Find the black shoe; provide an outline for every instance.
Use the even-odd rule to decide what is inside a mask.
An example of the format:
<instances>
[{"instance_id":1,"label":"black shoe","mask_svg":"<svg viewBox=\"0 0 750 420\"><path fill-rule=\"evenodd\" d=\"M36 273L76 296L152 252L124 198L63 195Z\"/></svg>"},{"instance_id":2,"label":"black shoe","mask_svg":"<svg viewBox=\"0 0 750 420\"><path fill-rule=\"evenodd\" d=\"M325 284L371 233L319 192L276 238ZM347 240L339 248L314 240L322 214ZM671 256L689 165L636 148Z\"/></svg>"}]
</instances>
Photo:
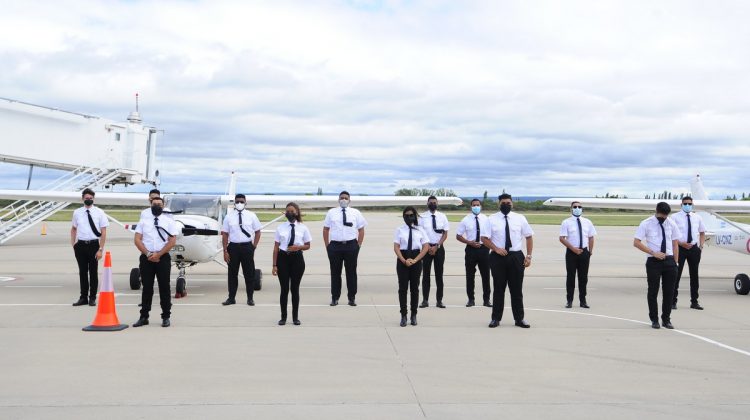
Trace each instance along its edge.
<instances>
[{"instance_id":1,"label":"black shoe","mask_svg":"<svg viewBox=\"0 0 750 420\"><path fill-rule=\"evenodd\" d=\"M446 306L440 301L438 301L436 305L436 307L441 308L446 308Z\"/></svg>"},{"instance_id":2,"label":"black shoe","mask_svg":"<svg viewBox=\"0 0 750 420\"><path fill-rule=\"evenodd\" d=\"M247 305L251 306L255 306L255 303L253 299L251 298L247 300Z\"/></svg>"},{"instance_id":3,"label":"black shoe","mask_svg":"<svg viewBox=\"0 0 750 420\"><path fill-rule=\"evenodd\" d=\"M297 326L301 325L301 321L298 319L294 319L293 322L293 324Z\"/></svg>"},{"instance_id":4,"label":"black shoe","mask_svg":"<svg viewBox=\"0 0 750 420\"><path fill-rule=\"evenodd\" d=\"M400 325L402 327L406 327L407 325L407 318L406 316L402 316L401 318Z\"/></svg>"},{"instance_id":5,"label":"black shoe","mask_svg":"<svg viewBox=\"0 0 750 420\"><path fill-rule=\"evenodd\" d=\"M690 308L698 310L702 310L705 309L696 302L690 305Z\"/></svg>"},{"instance_id":6,"label":"black shoe","mask_svg":"<svg viewBox=\"0 0 750 420\"><path fill-rule=\"evenodd\" d=\"M234 299L228 299L223 302L222 303L223 306L233 305L237 303L236 302Z\"/></svg>"},{"instance_id":7,"label":"black shoe","mask_svg":"<svg viewBox=\"0 0 750 420\"><path fill-rule=\"evenodd\" d=\"M475 306L475 301L472 299L468 300L468 301L466 305L466 307L471 307Z\"/></svg>"},{"instance_id":8,"label":"black shoe","mask_svg":"<svg viewBox=\"0 0 750 420\"><path fill-rule=\"evenodd\" d=\"M283 318L279 320L278 323L279 326L282 326L286 324L286 320L287 319Z\"/></svg>"},{"instance_id":9,"label":"black shoe","mask_svg":"<svg viewBox=\"0 0 750 420\"><path fill-rule=\"evenodd\" d=\"M149 320L144 318L140 318L137 322L132 325L132 326L136 328L139 327L150 324L149 323Z\"/></svg>"},{"instance_id":10,"label":"black shoe","mask_svg":"<svg viewBox=\"0 0 750 420\"><path fill-rule=\"evenodd\" d=\"M425 300L420 303L419 308L425 308L429 307L429 304L427 300Z\"/></svg>"},{"instance_id":11,"label":"black shoe","mask_svg":"<svg viewBox=\"0 0 750 420\"><path fill-rule=\"evenodd\" d=\"M572 308L572 301L567 301L566 305L565 303L565 308Z\"/></svg>"},{"instance_id":12,"label":"black shoe","mask_svg":"<svg viewBox=\"0 0 750 420\"><path fill-rule=\"evenodd\" d=\"M78 298L80 299L71 305L74 306L82 306L88 304L88 300L85 298Z\"/></svg>"},{"instance_id":13,"label":"black shoe","mask_svg":"<svg viewBox=\"0 0 750 420\"><path fill-rule=\"evenodd\" d=\"M350 306L357 306L357 305L354 299L350 300L348 302L349 307Z\"/></svg>"},{"instance_id":14,"label":"black shoe","mask_svg":"<svg viewBox=\"0 0 750 420\"><path fill-rule=\"evenodd\" d=\"M581 302L583 303L580 303L580 307L582 308L586 308L587 309L591 307L585 302Z\"/></svg>"},{"instance_id":15,"label":"black shoe","mask_svg":"<svg viewBox=\"0 0 750 420\"><path fill-rule=\"evenodd\" d=\"M337 306L338 304L338 300L336 299L332 299L330 305L331 306Z\"/></svg>"},{"instance_id":16,"label":"black shoe","mask_svg":"<svg viewBox=\"0 0 750 420\"><path fill-rule=\"evenodd\" d=\"M90 299L88 303L88 305L93 307L97 305L96 299L94 298L95 299Z\"/></svg>"},{"instance_id":17,"label":"black shoe","mask_svg":"<svg viewBox=\"0 0 750 420\"><path fill-rule=\"evenodd\" d=\"M654 329L660 329L660 326L658 322L656 321L652 321L651 327Z\"/></svg>"},{"instance_id":18,"label":"black shoe","mask_svg":"<svg viewBox=\"0 0 750 420\"><path fill-rule=\"evenodd\" d=\"M667 322L662 322L662 326L663 326L668 329L674 329L674 328L670 321L665 321Z\"/></svg>"},{"instance_id":19,"label":"black shoe","mask_svg":"<svg viewBox=\"0 0 750 420\"><path fill-rule=\"evenodd\" d=\"M677 305L678 304L674 303L672 305L672 310L677 310Z\"/></svg>"},{"instance_id":20,"label":"black shoe","mask_svg":"<svg viewBox=\"0 0 750 420\"><path fill-rule=\"evenodd\" d=\"M164 319L163 318L161 325L163 327L169 327L171 324L170 319L168 318Z\"/></svg>"},{"instance_id":21,"label":"black shoe","mask_svg":"<svg viewBox=\"0 0 750 420\"><path fill-rule=\"evenodd\" d=\"M499 320L494 320L494 319L488 324L489 328L495 328L499 326Z\"/></svg>"},{"instance_id":22,"label":"black shoe","mask_svg":"<svg viewBox=\"0 0 750 420\"><path fill-rule=\"evenodd\" d=\"M412 314L411 316L411 320L410 322L412 326L416 326L417 324L417 316L416 314Z\"/></svg>"},{"instance_id":23,"label":"black shoe","mask_svg":"<svg viewBox=\"0 0 750 420\"><path fill-rule=\"evenodd\" d=\"M142 303L140 303L136 306L141 307L142 307Z\"/></svg>"},{"instance_id":24,"label":"black shoe","mask_svg":"<svg viewBox=\"0 0 750 420\"><path fill-rule=\"evenodd\" d=\"M525 320L519 320L515 321L515 326L517 326L523 328L530 328L530 324Z\"/></svg>"},{"instance_id":25,"label":"black shoe","mask_svg":"<svg viewBox=\"0 0 750 420\"><path fill-rule=\"evenodd\" d=\"M492 303L488 301L484 301L483 306L492 308Z\"/></svg>"}]
</instances>

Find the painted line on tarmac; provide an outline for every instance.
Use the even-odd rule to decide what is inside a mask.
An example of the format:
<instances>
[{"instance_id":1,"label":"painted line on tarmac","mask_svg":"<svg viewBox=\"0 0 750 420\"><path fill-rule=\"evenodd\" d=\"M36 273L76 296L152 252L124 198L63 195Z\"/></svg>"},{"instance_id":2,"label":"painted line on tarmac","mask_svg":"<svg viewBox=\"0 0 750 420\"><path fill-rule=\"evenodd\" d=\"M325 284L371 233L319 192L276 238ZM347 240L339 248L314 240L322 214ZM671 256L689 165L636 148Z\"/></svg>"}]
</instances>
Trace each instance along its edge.
<instances>
[{"instance_id":1,"label":"painted line on tarmac","mask_svg":"<svg viewBox=\"0 0 750 420\"><path fill-rule=\"evenodd\" d=\"M597 314L582 312L532 308L526 308L526 310L556 313L571 314L609 319L617 320L646 325L650 325L650 322L648 322L619 317ZM688 336L725 349L750 357L750 352L734 347L725 344L700 335L677 329L671 329L672 332Z\"/></svg>"},{"instance_id":2,"label":"painted line on tarmac","mask_svg":"<svg viewBox=\"0 0 750 420\"><path fill-rule=\"evenodd\" d=\"M543 290L568 290L564 287L552 287L550 288L543 288ZM587 288L587 290L598 290L595 288Z\"/></svg>"},{"instance_id":3,"label":"painted line on tarmac","mask_svg":"<svg viewBox=\"0 0 750 420\"><path fill-rule=\"evenodd\" d=\"M12 281L17 279L13 277L12 277L0 276L0 282L7 282Z\"/></svg>"},{"instance_id":4,"label":"painted line on tarmac","mask_svg":"<svg viewBox=\"0 0 750 420\"><path fill-rule=\"evenodd\" d=\"M64 286L60 285L7 285L6 288L61 288Z\"/></svg>"}]
</instances>

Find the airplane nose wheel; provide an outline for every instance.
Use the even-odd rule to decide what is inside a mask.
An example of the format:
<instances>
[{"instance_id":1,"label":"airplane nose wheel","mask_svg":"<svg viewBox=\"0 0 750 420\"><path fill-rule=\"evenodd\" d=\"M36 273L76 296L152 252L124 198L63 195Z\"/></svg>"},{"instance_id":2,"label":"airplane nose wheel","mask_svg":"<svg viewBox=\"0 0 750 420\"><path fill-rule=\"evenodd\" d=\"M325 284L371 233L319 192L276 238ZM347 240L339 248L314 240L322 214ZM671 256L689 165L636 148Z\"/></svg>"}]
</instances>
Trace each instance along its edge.
<instances>
[{"instance_id":1,"label":"airplane nose wheel","mask_svg":"<svg viewBox=\"0 0 750 420\"><path fill-rule=\"evenodd\" d=\"M129 283L130 281L130 286L131 290L139 290L141 286L140 277L140 272L139 268L132 268L130 274Z\"/></svg>"},{"instance_id":2,"label":"airplane nose wheel","mask_svg":"<svg viewBox=\"0 0 750 420\"><path fill-rule=\"evenodd\" d=\"M742 295L747 295L750 291L750 277L743 273L736 275L734 284L736 293Z\"/></svg>"},{"instance_id":3,"label":"airplane nose wheel","mask_svg":"<svg viewBox=\"0 0 750 420\"><path fill-rule=\"evenodd\" d=\"M182 298L187 296L186 288L185 269L184 267L179 267L179 273L176 280L176 289L175 298L177 299Z\"/></svg>"}]
</instances>

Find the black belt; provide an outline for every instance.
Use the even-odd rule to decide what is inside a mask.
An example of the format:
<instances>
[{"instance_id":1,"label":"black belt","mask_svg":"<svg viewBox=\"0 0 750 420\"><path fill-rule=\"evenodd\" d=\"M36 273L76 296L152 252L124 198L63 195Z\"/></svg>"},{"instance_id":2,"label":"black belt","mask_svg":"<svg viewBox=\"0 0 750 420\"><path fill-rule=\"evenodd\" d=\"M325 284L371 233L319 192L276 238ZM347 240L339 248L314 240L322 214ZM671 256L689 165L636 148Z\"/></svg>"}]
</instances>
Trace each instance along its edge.
<instances>
[{"instance_id":1,"label":"black belt","mask_svg":"<svg viewBox=\"0 0 750 420\"><path fill-rule=\"evenodd\" d=\"M302 252L301 250L297 251L287 251L279 249L279 252L290 256L293 256L302 254Z\"/></svg>"},{"instance_id":2,"label":"black belt","mask_svg":"<svg viewBox=\"0 0 750 420\"><path fill-rule=\"evenodd\" d=\"M357 239L351 239L353 240L343 241L331 241L332 243L347 244L353 243L357 242Z\"/></svg>"},{"instance_id":3,"label":"black belt","mask_svg":"<svg viewBox=\"0 0 750 420\"><path fill-rule=\"evenodd\" d=\"M674 256L672 255L666 255L665 259L661 260L655 257L648 257L647 261L648 260L659 262L665 262L670 260L670 259L674 261Z\"/></svg>"},{"instance_id":4,"label":"black belt","mask_svg":"<svg viewBox=\"0 0 750 420\"><path fill-rule=\"evenodd\" d=\"M229 245L248 245L252 243L252 241L247 241L249 242L229 242Z\"/></svg>"},{"instance_id":5,"label":"black belt","mask_svg":"<svg viewBox=\"0 0 750 420\"><path fill-rule=\"evenodd\" d=\"M99 242L98 238L93 240L79 240L76 242L81 243L87 245L94 244L98 244Z\"/></svg>"}]
</instances>

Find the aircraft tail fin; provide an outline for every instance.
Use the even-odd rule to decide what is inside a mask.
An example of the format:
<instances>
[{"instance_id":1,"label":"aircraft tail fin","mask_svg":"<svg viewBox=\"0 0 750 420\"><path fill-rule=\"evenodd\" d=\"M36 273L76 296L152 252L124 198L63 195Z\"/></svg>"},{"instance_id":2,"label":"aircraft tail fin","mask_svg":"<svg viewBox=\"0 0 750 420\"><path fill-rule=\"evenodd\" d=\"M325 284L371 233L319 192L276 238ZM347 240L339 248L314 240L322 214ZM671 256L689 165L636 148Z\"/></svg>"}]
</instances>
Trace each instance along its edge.
<instances>
[{"instance_id":1,"label":"aircraft tail fin","mask_svg":"<svg viewBox=\"0 0 750 420\"><path fill-rule=\"evenodd\" d=\"M693 200L709 200L708 196L706 193L701 180L700 175L696 175L690 182L691 186L691 192Z\"/></svg>"},{"instance_id":2,"label":"aircraft tail fin","mask_svg":"<svg viewBox=\"0 0 750 420\"><path fill-rule=\"evenodd\" d=\"M227 194L233 199L236 193L236 173L232 170L230 177Z\"/></svg>"}]
</instances>

